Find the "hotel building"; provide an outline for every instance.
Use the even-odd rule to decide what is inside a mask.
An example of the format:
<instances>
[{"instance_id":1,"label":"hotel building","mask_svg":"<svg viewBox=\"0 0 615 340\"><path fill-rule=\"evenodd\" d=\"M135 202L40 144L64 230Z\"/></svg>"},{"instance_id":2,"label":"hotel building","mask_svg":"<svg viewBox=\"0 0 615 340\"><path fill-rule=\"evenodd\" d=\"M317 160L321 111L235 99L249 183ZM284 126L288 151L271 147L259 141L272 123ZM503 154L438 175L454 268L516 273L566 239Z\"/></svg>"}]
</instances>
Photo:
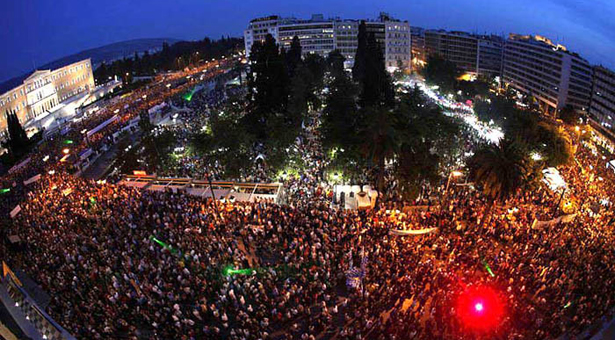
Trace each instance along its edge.
<instances>
[{"instance_id":1,"label":"hotel building","mask_svg":"<svg viewBox=\"0 0 615 340\"><path fill-rule=\"evenodd\" d=\"M52 110L60 104L80 94L88 92L94 88L94 82L91 61L90 59L86 59L55 70L37 70L24 80L22 84L0 95L0 134L6 130L6 114L11 113L15 113L22 124L44 113Z\"/></svg>"},{"instance_id":2,"label":"hotel building","mask_svg":"<svg viewBox=\"0 0 615 340\"><path fill-rule=\"evenodd\" d=\"M248 56L255 41L264 41L267 34L271 34L278 44L288 50L294 36L299 38L304 56L313 53L326 57L332 50L339 49L346 59L346 66L350 68L353 64L358 44L358 29L361 21L337 18L326 19L321 15L314 15L309 19L305 20L293 18L281 18L277 16L271 16L252 20L244 32L245 48ZM381 45L386 66L389 71L395 70L400 62L403 68L409 69L411 61L411 38L410 27L407 22L394 19L382 12L377 20L365 20L368 34L373 33L376 39Z\"/></svg>"},{"instance_id":3,"label":"hotel building","mask_svg":"<svg viewBox=\"0 0 615 340\"><path fill-rule=\"evenodd\" d=\"M588 62L575 53L569 52L564 46L556 44L545 37L510 34L504 49L503 78L504 83L524 94L532 96L537 100L542 111L553 116L567 104L572 105L576 110L587 112L590 102L590 92L592 85L592 70Z\"/></svg>"},{"instance_id":4,"label":"hotel building","mask_svg":"<svg viewBox=\"0 0 615 340\"><path fill-rule=\"evenodd\" d=\"M615 72L601 66L597 66L593 68L593 81L591 99L589 111L591 117L602 126L608 130L615 131Z\"/></svg>"}]
</instances>

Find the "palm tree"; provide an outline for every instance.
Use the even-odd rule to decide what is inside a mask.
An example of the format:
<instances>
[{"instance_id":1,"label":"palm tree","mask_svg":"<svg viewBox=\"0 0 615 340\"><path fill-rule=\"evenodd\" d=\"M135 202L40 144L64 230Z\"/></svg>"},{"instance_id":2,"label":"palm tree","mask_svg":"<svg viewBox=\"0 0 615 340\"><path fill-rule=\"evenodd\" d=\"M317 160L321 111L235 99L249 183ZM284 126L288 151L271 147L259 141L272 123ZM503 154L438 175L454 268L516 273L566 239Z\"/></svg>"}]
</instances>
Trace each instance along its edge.
<instances>
[{"instance_id":1,"label":"palm tree","mask_svg":"<svg viewBox=\"0 0 615 340\"><path fill-rule=\"evenodd\" d=\"M518 189L524 187L528 182L531 171L531 165L528 154L521 144L514 140L506 139L501 141L499 145L490 144L479 149L468 163L471 173L475 183L482 187L483 193L492 200L485 215L490 217L481 220L481 228L486 220L491 218L492 208L498 200L504 200L514 195Z\"/></svg>"},{"instance_id":2,"label":"palm tree","mask_svg":"<svg viewBox=\"0 0 615 340\"><path fill-rule=\"evenodd\" d=\"M391 159L396 154L399 145L397 136L397 132L393 124L393 118L391 112L384 108L366 108L364 114L366 124L361 134L363 141L361 147L361 153L369 164L375 167L377 171L377 178L376 183L380 194L382 194L384 185L385 163L385 159Z\"/></svg>"}]
</instances>

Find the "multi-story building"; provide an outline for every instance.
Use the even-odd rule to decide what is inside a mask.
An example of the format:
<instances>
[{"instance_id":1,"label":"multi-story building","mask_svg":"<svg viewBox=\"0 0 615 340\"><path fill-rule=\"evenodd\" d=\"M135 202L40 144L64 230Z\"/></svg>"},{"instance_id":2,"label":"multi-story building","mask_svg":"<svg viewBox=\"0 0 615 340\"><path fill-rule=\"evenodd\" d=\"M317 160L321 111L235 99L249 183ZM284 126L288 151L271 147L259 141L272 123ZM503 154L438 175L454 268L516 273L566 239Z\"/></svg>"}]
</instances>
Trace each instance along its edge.
<instances>
[{"instance_id":1,"label":"multi-story building","mask_svg":"<svg viewBox=\"0 0 615 340\"><path fill-rule=\"evenodd\" d=\"M593 79L591 100L589 112L591 117L604 127L615 132L615 72L601 66L597 66L593 68Z\"/></svg>"},{"instance_id":2,"label":"multi-story building","mask_svg":"<svg viewBox=\"0 0 615 340\"><path fill-rule=\"evenodd\" d=\"M554 115L566 105L570 104L578 111L587 112L589 105L592 74L591 68L588 62L575 53L569 52L564 46L555 44L549 39L539 36L530 36L511 34L505 44L503 67L503 79L504 83L526 95L533 96L538 102L540 107L545 113Z\"/></svg>"},{"instance_id":3,"label":"multi-story building","mask_svg":"<svg viewBox=\"0 0 615 340\"><path fill-rule=\"evenodd\" d=\"M435 55L439 55L445 59L454 63L461 72L470 73L476 74L477 68L477 61L478 41L476 37L464 32L450 32L443 30L427 30L425 33L425 47L427 56Z\"/></svg>"},{"instance_id":4,"label":"multi-story building","mask_svg":"<svg viewBox=\"0 0 615 340\"><path fill-rule=\"evenodd\" d=\"M420 68L424 66L426 61L425 40L425 29L418 27L411 27L411 46L412 68Z\"/></svg>"},{"instance_id":5,"label":"multi-story building","mask_svg":"<svg viewBox=\"0 0 615 340\"><path fill-rule=\"evenodd\" d=\"M244 40L246 56L249 56L251 49L252 45L257 41L263 42L268 34L271 34L277 41L277 31L278 23L280 19L277 15L259 18L251 20L247 28L244 32Z\"/></svg>"},{"instance_id":6,"label":"multi-story building","mask_svg":"<svg viewBox=\"0 0 615 340\"><path fill-rule=\"evenodd\" d=\"M277 41L279 45L287 50L289 49L294 36L299 37L303 54L318 54L324 57L331 51L335 49L336 38L334 32L334 22L330 20L324 20L323 15L313 15L311 19L307 20L290 20L280 22L277 30L278 32Z\"/></svg>"},{"instance_id":7,"label":"multi-story building","mask_svg":"<svg viewBox=\"0 0 615 340\"><path fill-rule=\"evenodd\" d=\"M299 38L304 55L314 53L324 56L337 48L346 58L346 67L350 67L354 64L354 60L358 43L358 28L362 21L336 18L326 19L321 15L313 15L310 19L304 20L293 18L281 18L277 16L271 16L252 20L244 33L246 53L248 56L255 41L264 41L267 34L271 34L280 46L288 49L295 35ZM365 20L367 34L374 34L376 40L381 46L387 69L394 71L400 63L405 68L410 68L411 60L411 38L410 27L407 22L394 19L382 12L377 20Z\"/></svg>"},{"instance_id":8,"label":"multi-story building","mask_svg":"<svg viewBox=\"0 0 615 340\"><path fill-rule=\"evenodd\" d=\"M477 74L492 77L501 75L502 67L504 44L504 40L502 37L492 35L492 36L478 36L477 69Z\"/></svg>"},{"instance_id":9,"label":"multi-story building","mask_svg":"<svg viewBox=\"0 0 615 340\"><path fill-rule=\"evenodd\" d=\"M411 69L411 33L409 24L407 22L393 21L390 19L384 22L385 28L385 54L385 65L390 72L394 71L399 68L407 70Z\"/></svg>"},{"instance_id":10,"label":"multi-story building","mask_svg":"<svg viewBox=\"0 0 615 340\"><path fill-rule=\"evenodd\" d=\"M0 96L0 132L6 131L6 113L15 113L22 124L48 111L52 110L61 103L70 99L79 94L88 92L94 88L94 82L91 61L89 58L63 67L55 70L37 70L24 80L22 84L8 91Z\"/></svg>"},{"instance_id":11,"label":"multi-story building","mask_svg":"<svg viewBox=\"0 0 615 340\"><path fill-rule=\"evenodd\" d=\"M445 59L454 63L461 72L476 76L480 75L489 76L495 76L500 74L502 60L503 38L496 36L476 35L465 32L438 30L428 30L424 32L424 39L425 53L427 56L434 55L439 55Z\"/></svg>"}]
</instances>

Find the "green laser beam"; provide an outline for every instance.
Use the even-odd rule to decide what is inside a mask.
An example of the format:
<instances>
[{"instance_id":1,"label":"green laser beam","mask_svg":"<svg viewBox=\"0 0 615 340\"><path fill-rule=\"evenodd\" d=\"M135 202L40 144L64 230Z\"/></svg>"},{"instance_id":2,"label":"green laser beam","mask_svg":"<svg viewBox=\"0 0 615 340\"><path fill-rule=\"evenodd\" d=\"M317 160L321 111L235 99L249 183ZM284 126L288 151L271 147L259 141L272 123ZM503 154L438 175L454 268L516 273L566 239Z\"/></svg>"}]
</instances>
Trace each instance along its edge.
<instances>
[{"instance_id":1,"label":"green laser beam","mask_svg":"<svg viewBox=\"0 0 615 340\"><path fill-rule=\"evenodd\" d=\"M64 144L73 144L73 141L71 140L66 140L65 139Z\"/></svg>"},{"instance_id":2,"label":"green laser beam","mask_svg":"<svg viewBox=\"0 0 615 340\"><path fill-rule=\"evenodd\" d=\"M2 194L10 192L12 190L9 188L2 188L4 189L0 189L0 194Z\"/></svg>"},{"instance_id":3,"label":"green laser beam","mask_svg":"<svg viewBox=\"0 0 615 340\"><path fill-rule=\"evenodd\" d=\"M252 274L257 270L249 268L241 269L234 269L231 267L226 267L223 271L223 272L225 276L236 275L250 275Z\"/></svg>"},{"instance_id":4,"label":"green laser beam","mask_svg":"<svg viewBox=\"0 0 615 340\"><path fill-rule=\"evenodd\" d=\"M484 259L482 261L485 268L490 275L491 277L495 277L494 273L493 272L490 267Z\"/></svg>"},{"instance_id":5,"label":"green laser beam","mask_svg":"<svg viewBox=\"0 0 615 340\"><path fill-rule=\"evenodd\" d=\"M157 243L164 248L167 249L173 253L174 253L177 251L174 249L169 245L161 241L155 237L153 236L151 236L150 239Z\"/></svg>"}]
</instances>

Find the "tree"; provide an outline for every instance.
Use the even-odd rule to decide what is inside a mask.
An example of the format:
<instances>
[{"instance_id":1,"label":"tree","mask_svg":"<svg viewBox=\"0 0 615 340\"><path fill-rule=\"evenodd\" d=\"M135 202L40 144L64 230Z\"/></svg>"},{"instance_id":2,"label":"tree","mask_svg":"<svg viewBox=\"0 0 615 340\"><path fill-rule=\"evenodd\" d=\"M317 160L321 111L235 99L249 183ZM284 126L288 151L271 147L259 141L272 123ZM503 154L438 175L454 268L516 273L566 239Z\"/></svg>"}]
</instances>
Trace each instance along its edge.
<instances>
[{"instance_id":1,"label":"tree","mask_svg":"<svg viewBox=\"0 0 615 340\"><path fill-rule=\"evenodd\" d=\"M445 59L438 55L433 55L428 58L426 66L423 70L423 74L427 82L432 85L437 85L442 93L451 93L455 90L457 79L459 72L455 64Z\"/></svg>"},{"instance_id":2,"label":"tree","mask_svg":"<svg viewBox=\"0 0 615 340\"><path fill-rule=\"evenodd\" d=\"M109 76L108 72L107 67L104 61L103 61L99 67L94 71L94 76L97 84L103 84L107 82Z\"/></svg>"},{"instance_id":3,"label":"tree","mask_svg":"<svg viewBox=\"0 0 615 340\"><path fill-rule=\"evenodd\" d=\"M146 170L148 169L142 168L138 160L137 148L131 146L130 142L130 138L127 137L127 132L123 132L119 137L119 141L116 145L117 149L115 157L115 161L120 172L125 174L130 173L134 170Z\"/></svg>"},{"instance_id":4,"label":"tree","mask_svg":"<svg viewBox=\"0 0 615 340\"><path fill-rule=\"evenodd\" d=\"M414 198L424 183L436 184L440 178L439 174L441 166L451 164L461 150L459 146L461 142L460 129L461 123L455 119L444 115L439 107L426 105L427 104L420 90L416 86L403 96L398 107L395 111L395 125L399 131L401 146L398 152L394 175L401 193L408 198Z\"/></svg>"},{"instance_id":5,"label":"tree","mask_svg":"<svg viewBox=\"0 0 615 340\"><path fill-rule=\"evenodd\" d=\"M365 21L362 20L358 28L358 34L357 38L358 42L357 49L355 55L355 59L354 64L352 70L352 75L355 82L360 82L363 78L365 74L366 62L368 45L368 41L367 30Z\"/></svg>"},{"instance_id":6,"label":"tree","mask_svg":"<svg viewBox=\"0 0 615 340\"><path fill-rule=\"evenodd\" d=\"M580 115L577 110L573 109L575 108L569 104L568 103L565 107L560 110L559 116L561 120L565 123L569 125L573 125L578 124L579 119Z\"/></svg>"},{"instance_id":7,"label":"tree","mask_svg":"<svg viewBox=\"0 0 615 340\"><path fill-rule=\"evenodd\" d=\"M376 40L373 33L369 35L367 42L367 50L364 58L365 60L363 74L359 81L361 89L359 103L361 107L378 106L385 106L391 108L394 106L394 91L391 78L385 67L384 58L380 44Z\"/></svg>"},{"instance_id":8,"label":"tree","mask_svg":"<svg viewBox=\"0 0 615 340\"><path fill-rule=\"evenodd\" d=\"M566 164L572 161L573 158L570 139L566 138L562 130L555 126L545 122L538 123L537 135L537 139L534 145L543 156L545 163L550 166L554 167Z\"/></svg>"},{"instance_id":9,"label":"tree","mask_svg":"<svg viewBox=\"0 0 615 340\"><path fill-rule=\"evenodd\" d=\"M491 200L484 218L481 222L483 226L489 216L496 201L504 200L515 194L518 190L526 185L531 171L531 164L527 152L519 142L508 139L504 139L497 145L491 144L481 147L469 161L468 165L470 169L470 176L482 189L483 193Z\"/></svg>"},{"instance_id":10,"label":"tree","mask_svg":"<svg viewBox=\"0 0 615 340\"><path fill-rule=\"evenodd\" d=\"M150 135L153 129L153 125L151 122L149 112L146 110L144 110L140 112L139 117L140 118L138 124L142 133L146 136Z\"/></svg>"},{"instance_id":11,"label":"tree","mask_svg":"<svg viewBox=\"0 0 615 340\"><path fill-rule=\"evenodd\" d=\"M256 42L252 47L250 58L251 64L248 79L248 98L249 100L248 113L245 117L246 124L252 127L256 137L262 140L268 138L268 131L266 126L269 120L275 118L274 116L284 112L287 106L289 90L289 83L288 74L284 57L281 53L272 36L268 34L264 43Z\"/></svg>"},{"instance_id":12,"label":"tree","mask_svg":"<svg viewBox=\"0 0 615 340\"><path fill-rule=\"evenodd\" d=\"M366 159L368 164L376 170L376 183L379 193L383 195L386 159L390 159L395 155L399 148L398 132L395 128L393 118L391 113L388 109L382 108L370 107L363 110L363 116L366 123L361 133L363 140L361 148L362 156Z\"/></svg>"},{"instance_id":13,"label":"tree","mask_svg":"<svg viewBox=\"0 0 615 340\"><path fill-rule=\"evenodd\" d=\"M357 114L357 109L356 98L357 90L355 85L343 69L343 63L338 56L333 55L329 57L331 66L335 71L331 73L332 78L328 86L328 92L325 98L325 107L322 113L322 120L321 129L323 146L325 150L341 149L345 149L349 151L354 149L360 138L357 133L359 129L359 118ZM340 63L342 68L340 71Z\"/></svg>"},{"instance_id":14,"label":"tree","mask_svg":"<svg viewBox=\"0 0 615 340\"><path fill-rule=\"evenodd\" d=\"M330 52L327 57L326 62L327 70L334 78L345 72L344 67L345 58L340 51L336 49Z\"/></svg>"},{"instance_id":15,"label":"tree","mask_svg":"<svg viewBox=\"0 0 615 340\"><path fill-rule=\"evenodd\" d=\"M293 77L296 69L301 62L302 50L299 38L295 35L291 42L290 48L286 54L286 60L290 79Z\"/></svg>"},{"instance_id":16,"label":"tree","mask_svg":"<svg viewBox=\"0 0 615 340\"><path fill-rule=\"evenodd\" d=\"M15 159L19 158L26 153L31 145L30 141L17 116L16 113L7 113L5 115L7 126L8 138L6 142L3 143L4 147L8 149L11 156Z\"/></svg>"}]
</instances>

